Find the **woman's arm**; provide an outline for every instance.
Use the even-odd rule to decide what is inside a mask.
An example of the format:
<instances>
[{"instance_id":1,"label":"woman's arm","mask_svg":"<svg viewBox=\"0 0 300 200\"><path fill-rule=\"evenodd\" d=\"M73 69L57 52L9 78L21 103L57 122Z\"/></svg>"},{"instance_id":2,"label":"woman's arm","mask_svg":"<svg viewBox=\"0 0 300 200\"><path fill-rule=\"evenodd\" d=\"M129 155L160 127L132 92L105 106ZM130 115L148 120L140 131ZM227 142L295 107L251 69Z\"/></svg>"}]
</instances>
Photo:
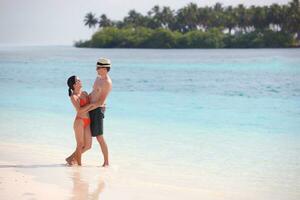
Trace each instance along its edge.
<instances>
[{"instance_id":1,"label":"woman's arm","mask_svg":"<svg viewBox=\"0 0 300 200\"><path fill-rule=\"evenodd\" d=\"M77 96L72 95L71 97L71 101L77 112L79 114L85 113L96 108L96 104L95 103L91 104L88 104L82 107L80 106L79 99Z\"/></svg>"},{"instance_id":2,"label":"woman's arm","mask_svg":"<svg viewBox=\"0 0 300 200\"><path fill-rule=\"evenodd\" d=\"M88 112L97 108L98 107L100 107L99 103L96 102L94 103L87 104L92 106L86 111ZM90 94L89 94L85 91L83 91L83 93L87 99L90 99Z\"/></svg>"}]
</instances>

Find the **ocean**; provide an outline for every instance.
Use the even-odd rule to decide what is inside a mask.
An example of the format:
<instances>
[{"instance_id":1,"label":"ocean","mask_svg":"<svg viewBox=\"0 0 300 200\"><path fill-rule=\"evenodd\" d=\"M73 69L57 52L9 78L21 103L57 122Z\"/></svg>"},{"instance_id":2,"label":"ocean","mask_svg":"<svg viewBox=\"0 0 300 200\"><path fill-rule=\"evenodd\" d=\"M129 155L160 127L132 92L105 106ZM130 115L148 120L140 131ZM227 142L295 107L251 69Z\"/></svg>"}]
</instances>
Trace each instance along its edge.
<instances>
[{"instance_id":1,"label":"ocean","mask_svg":"<svg viewBox=\"0 0 300 200\"><path fill-rule=\"evenodd\" d=\"M18 47L0 47L0 88L1 92L0 105L0 136L1 142L36 145L42 145L65 152L66 156L71 153L75 146L75 140L72 128L75 112L68 96L67 80L70 75L78 75L82 81L84 90L91 92L93 83L96 77L95 64L99 57L111 58L112 68L109 73L113 82L113 90L108 98L104 124L104 136L107 141L112 163L128 173L137 180L154 183L171 185L177 188L188 188L216 191L226 191L229 198L232 191L248 197L252 195L254 199L300 199L300 49L190 49L178 50L140 49L84 49L65 46L20 46ZM95 138L91 152L96 160L103 161Z\"/></svg>"}]
</instances>

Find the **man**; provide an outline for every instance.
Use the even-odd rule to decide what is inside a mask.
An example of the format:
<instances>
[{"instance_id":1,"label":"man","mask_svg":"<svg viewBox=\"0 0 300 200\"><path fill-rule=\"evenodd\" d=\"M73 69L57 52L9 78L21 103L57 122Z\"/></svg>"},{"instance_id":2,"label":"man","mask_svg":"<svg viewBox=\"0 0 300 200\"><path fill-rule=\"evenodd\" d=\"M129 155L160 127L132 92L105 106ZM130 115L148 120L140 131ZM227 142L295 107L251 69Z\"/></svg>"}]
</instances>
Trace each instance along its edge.
<instances>
[{"instance_id":1,"label":"man","mask_svg":"<svg viewBox=\"0 0 300 200\"><path fill-rule=\"evenodd\" d=\"M99 102L100 107L97 108L89 112L91 123L90 128L91 126L91 133L93 137L96 137L100 145L102 153L104 158L104 162L102 166L105 167L109 165L108 153L108 149L107 145L103 136L103 121L106 102L106 99L112 88L112 82L108 74L108 71L109 73L111 67L111 63L109 59L104 58L100 58L97 63L96 66L96 70L98 74L93 86L93 89L89 96L90 98L90 103L94 103Z\"/></svg>"}]
</instances>

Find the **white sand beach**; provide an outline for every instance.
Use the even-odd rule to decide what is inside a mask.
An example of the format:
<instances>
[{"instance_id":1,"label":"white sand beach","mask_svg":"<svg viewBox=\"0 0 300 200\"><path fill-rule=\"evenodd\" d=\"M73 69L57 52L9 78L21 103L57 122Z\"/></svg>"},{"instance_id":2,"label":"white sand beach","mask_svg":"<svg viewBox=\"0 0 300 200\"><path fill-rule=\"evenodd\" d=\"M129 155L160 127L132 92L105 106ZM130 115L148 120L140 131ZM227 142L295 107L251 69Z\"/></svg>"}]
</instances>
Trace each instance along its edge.
<instances>
[{"instance_id":1,"label":"white sand beach","mask_svg":"<svg viewBox=\"0 0 300 200\"><path fill-rule=\"evenodd\" d=\"M0 148L0 192L0 199L95 199L129 199L181 199L187 197L190 199L197 199L197 197L206 197L209 199L218 199L222 198L222 194L212 192L208 190L195 189L186 187L178 187L157 182L151 182L146 179L140 180L125 173L116 166L113 165L107 168L100 167L99 163L86 160L86 164L81 167L75 166L71 167L64 164L62 152L42 146L31 146L23 144L15 144L1 143Z\"/></svg>"},{"instance_id":2,"label":"white sand beach","mask_svg":"<svg viewBox=\"0 0 300 200\"><path fill-rule=\"evenodd\" d=\"M207 180L207 184L200 188L195 188L192 181L191 183L181 186L175 182L169 182L156 174L141 177L138 172L134 172L129 169L123 169L117 163L107 168L102 168L98 162L93 158L93 154L90 155L86 154L85 162L82 167L75 166L71 167L64 164L63 160L65 152L45 146L31 146L23 144L1 143L0 148L0 199L86 199L103 199L107 200L120 199L136 200L141 199L149 200L152 199L198 199L216 200L221 199L280 199L280 196L275 196L279 191L271 192L257 188L244 188L230 182L230 177L228 181L224 180L225 185L221 186L217 184L215 188L210 186L211 180ZM185 177L179 174L173 176L184 181ZM296 199L296 195L290 199Z\"/></svg>"}]
</instances>

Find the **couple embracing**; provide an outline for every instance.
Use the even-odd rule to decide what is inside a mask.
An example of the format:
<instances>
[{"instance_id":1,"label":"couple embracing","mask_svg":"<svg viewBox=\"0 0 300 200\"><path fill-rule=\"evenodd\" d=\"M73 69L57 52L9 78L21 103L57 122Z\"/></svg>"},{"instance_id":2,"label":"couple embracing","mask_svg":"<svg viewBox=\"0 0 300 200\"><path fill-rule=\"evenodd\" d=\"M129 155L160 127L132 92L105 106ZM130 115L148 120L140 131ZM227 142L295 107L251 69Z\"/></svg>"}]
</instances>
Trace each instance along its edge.
<instances>
[{"instance_id":1,"label":"couple embracing","mask_svg":"<svg viewBox=\"0 0 300 200\"><path fill-rule=\"evenodd\" d=\"M100 145L102 153L104 158L104 162L102 166L105 167L109 165L108 150L107 145L103 136L103 122L104 114L106 103L106 99L112 88L112 82L108 74L111 67L111 63L109 59L104 58L100 58L96 65L97 77L94 83L92 92L89 94L85 91L82 90L82 84L78 76L72 76L68 79L67 84L69 88L69 93L70 99L73 105L76 110L76 115L73 126L77 145L75 150L66 160L69 165L77 164L80 165L82 164L81 159L83 153L91 148L92 142L92 136L96 138Z\"/></svg>"}]
</instances>

